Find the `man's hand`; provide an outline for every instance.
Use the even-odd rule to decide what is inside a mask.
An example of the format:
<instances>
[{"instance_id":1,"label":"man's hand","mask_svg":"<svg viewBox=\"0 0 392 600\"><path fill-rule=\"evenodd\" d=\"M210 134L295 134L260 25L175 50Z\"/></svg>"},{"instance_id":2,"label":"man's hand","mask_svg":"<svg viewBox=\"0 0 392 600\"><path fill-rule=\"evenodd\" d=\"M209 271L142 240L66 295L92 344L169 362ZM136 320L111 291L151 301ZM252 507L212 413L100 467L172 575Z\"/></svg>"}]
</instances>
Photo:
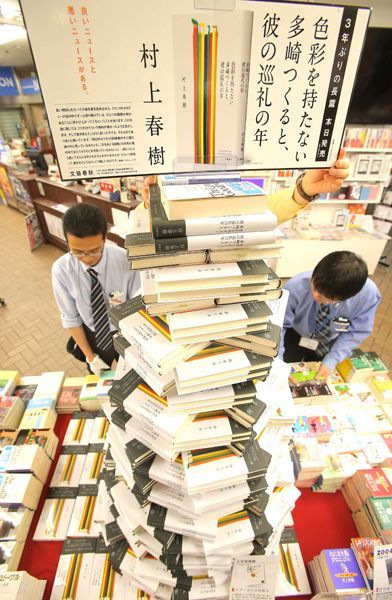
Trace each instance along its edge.
<instances>
[{"instance_id":1,"label":"man's hand","mask_svg":"<svg viewBox=\"0 0 392 600\"><path fill-rule=\"evenodd\" d=\"M315 378L317 382L318 381L322 381L325 380L329 377L330 373L330 369L323 364L321 364Z\"/></svg>"},{"instance_id":2,"label":"man's hand","mask_svg":"<svg viewBox=\"0 0 392 600\"><path fill-rule=\"evenodd\" d=\"M344 180L348 177L350 164L349 160L345 159L345 150L341 149L339 153L338 158L334 165L328 169L314 169L306 171L302 181L304 192L310 196L318 194L329 193L337 191L342 185Z\"/></svg>"},{"instance_id":3,"label":"man's hand","mask_svg":"<svg viewBox=\"0 0 392 600\"><path fill-rule=\"evenodd\" d=\"M86 362L87 362L92 372L99 377L101 373L102 370L106 370L110 369L110 365L109 367L98 355L94 355L93 359L91 361L87 360Z\"/></svg>"}]
</instances>

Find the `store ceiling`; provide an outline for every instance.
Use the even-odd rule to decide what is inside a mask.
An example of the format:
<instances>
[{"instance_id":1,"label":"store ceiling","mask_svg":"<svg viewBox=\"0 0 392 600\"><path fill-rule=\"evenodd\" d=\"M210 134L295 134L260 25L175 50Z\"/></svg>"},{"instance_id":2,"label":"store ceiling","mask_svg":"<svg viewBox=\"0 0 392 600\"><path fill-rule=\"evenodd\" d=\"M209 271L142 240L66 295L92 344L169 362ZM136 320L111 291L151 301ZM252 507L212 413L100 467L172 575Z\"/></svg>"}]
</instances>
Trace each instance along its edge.
<instances>
[{"instance_id":1,"label":"store ceiling","mask_svg":"<svg viewBox=\"0 0 392 600\"><path fill-rule=\"evenodd\" d=\"M23 20L18 0L0 0L0 66L7 66L34 70L33 61L28 42L26 32L17 26L23 26ZM3 43L2 41L14 36L17 38ZM4 29L2 34L2 27Z\"/></svg>"}]
</instances>

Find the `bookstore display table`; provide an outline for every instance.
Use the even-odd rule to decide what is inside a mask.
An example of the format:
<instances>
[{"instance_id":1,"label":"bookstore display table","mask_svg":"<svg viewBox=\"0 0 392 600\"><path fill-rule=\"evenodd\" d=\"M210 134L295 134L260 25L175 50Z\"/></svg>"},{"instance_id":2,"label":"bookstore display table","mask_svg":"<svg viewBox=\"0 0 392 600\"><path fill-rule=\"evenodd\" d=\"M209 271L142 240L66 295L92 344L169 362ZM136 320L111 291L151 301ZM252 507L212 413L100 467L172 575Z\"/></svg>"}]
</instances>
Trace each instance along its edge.
<instances>
[{"instance_id":1,"label":"bookstore display table","mask_svg":"<svg viewBox=\"0 0 392 600\"><path fill-rule=\"evenodd\" d=\"M349 547L351 538L357 535L350 511L340 491L333 494L317 493L304 489L293 512L295 528L305 564L324 548ZM43 504L55 465L62 446L62 441L70 419L71 415L60 415L57 420L55 432L59 439L59 444L56 457L43 492L40 502L35 514L19 567L19 570L26 570L32 575L38 578L48 580L43 600L49 600L51 592L63 542L33 542L32 538ZM302 598L309 598L312 596L302 596Z\"/></svg>"}]
</instances>

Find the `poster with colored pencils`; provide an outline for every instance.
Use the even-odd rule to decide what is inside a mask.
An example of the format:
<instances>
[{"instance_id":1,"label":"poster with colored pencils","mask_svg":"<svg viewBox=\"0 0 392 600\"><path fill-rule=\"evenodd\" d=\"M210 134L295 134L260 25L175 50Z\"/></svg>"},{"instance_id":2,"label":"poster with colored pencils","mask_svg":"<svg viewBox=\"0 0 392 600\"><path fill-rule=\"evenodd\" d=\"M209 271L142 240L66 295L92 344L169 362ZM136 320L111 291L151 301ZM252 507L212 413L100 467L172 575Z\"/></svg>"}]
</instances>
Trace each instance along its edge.
<instances>
[{"instance_id":1,"label":"poster with colored pencils","mask_svg":"<svg viewBox=\"0 0 392 600\"><path fill-rule=\"evenodd\" d=\"M370 16L371 8L310 2L237 0L216 2L187 0L111 0L110 11L105 3L88 0L55 0L55 10L53 0L20 0L59 164L61 179L69 180L202 171L325 168L335 163L342 141L348 109ZM109 32L115 32L115 43L107 44ZM209 8L218 4L220 9Z\"/></svg>"}]
</instances>

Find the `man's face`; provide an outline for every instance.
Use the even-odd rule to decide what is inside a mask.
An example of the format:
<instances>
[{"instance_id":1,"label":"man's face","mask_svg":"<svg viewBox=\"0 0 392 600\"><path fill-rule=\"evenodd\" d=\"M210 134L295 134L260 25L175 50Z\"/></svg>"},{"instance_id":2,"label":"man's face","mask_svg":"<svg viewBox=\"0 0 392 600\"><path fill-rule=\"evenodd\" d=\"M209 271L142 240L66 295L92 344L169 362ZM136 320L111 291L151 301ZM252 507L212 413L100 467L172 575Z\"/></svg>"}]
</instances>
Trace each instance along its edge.
<instances>
[{"instance_id":1,"label":"man's face","mask_svg":"<svg viewBox=\"0 0 392 600\"><path fill-rule=\"evenodd\" d=\"M92 236L81 238L75 236L71 234L67 234L67 240L70 253L76 258L89 267L92 267L98 264L102 257L105 241L101 233Z\"/></svg>"},{"instance_id":2,"label":"man's face","mask_svg":"<svg viewBox=\"0 0 392 600\"><path fill-rule=\"evenodd\" d=\"M321 304L334 304L338 302L338 300L336 300L329 298L318 292L313 283L313 281L312 280L310 285L312 296L314 301Z\"/></svg>"}]
</instances>

